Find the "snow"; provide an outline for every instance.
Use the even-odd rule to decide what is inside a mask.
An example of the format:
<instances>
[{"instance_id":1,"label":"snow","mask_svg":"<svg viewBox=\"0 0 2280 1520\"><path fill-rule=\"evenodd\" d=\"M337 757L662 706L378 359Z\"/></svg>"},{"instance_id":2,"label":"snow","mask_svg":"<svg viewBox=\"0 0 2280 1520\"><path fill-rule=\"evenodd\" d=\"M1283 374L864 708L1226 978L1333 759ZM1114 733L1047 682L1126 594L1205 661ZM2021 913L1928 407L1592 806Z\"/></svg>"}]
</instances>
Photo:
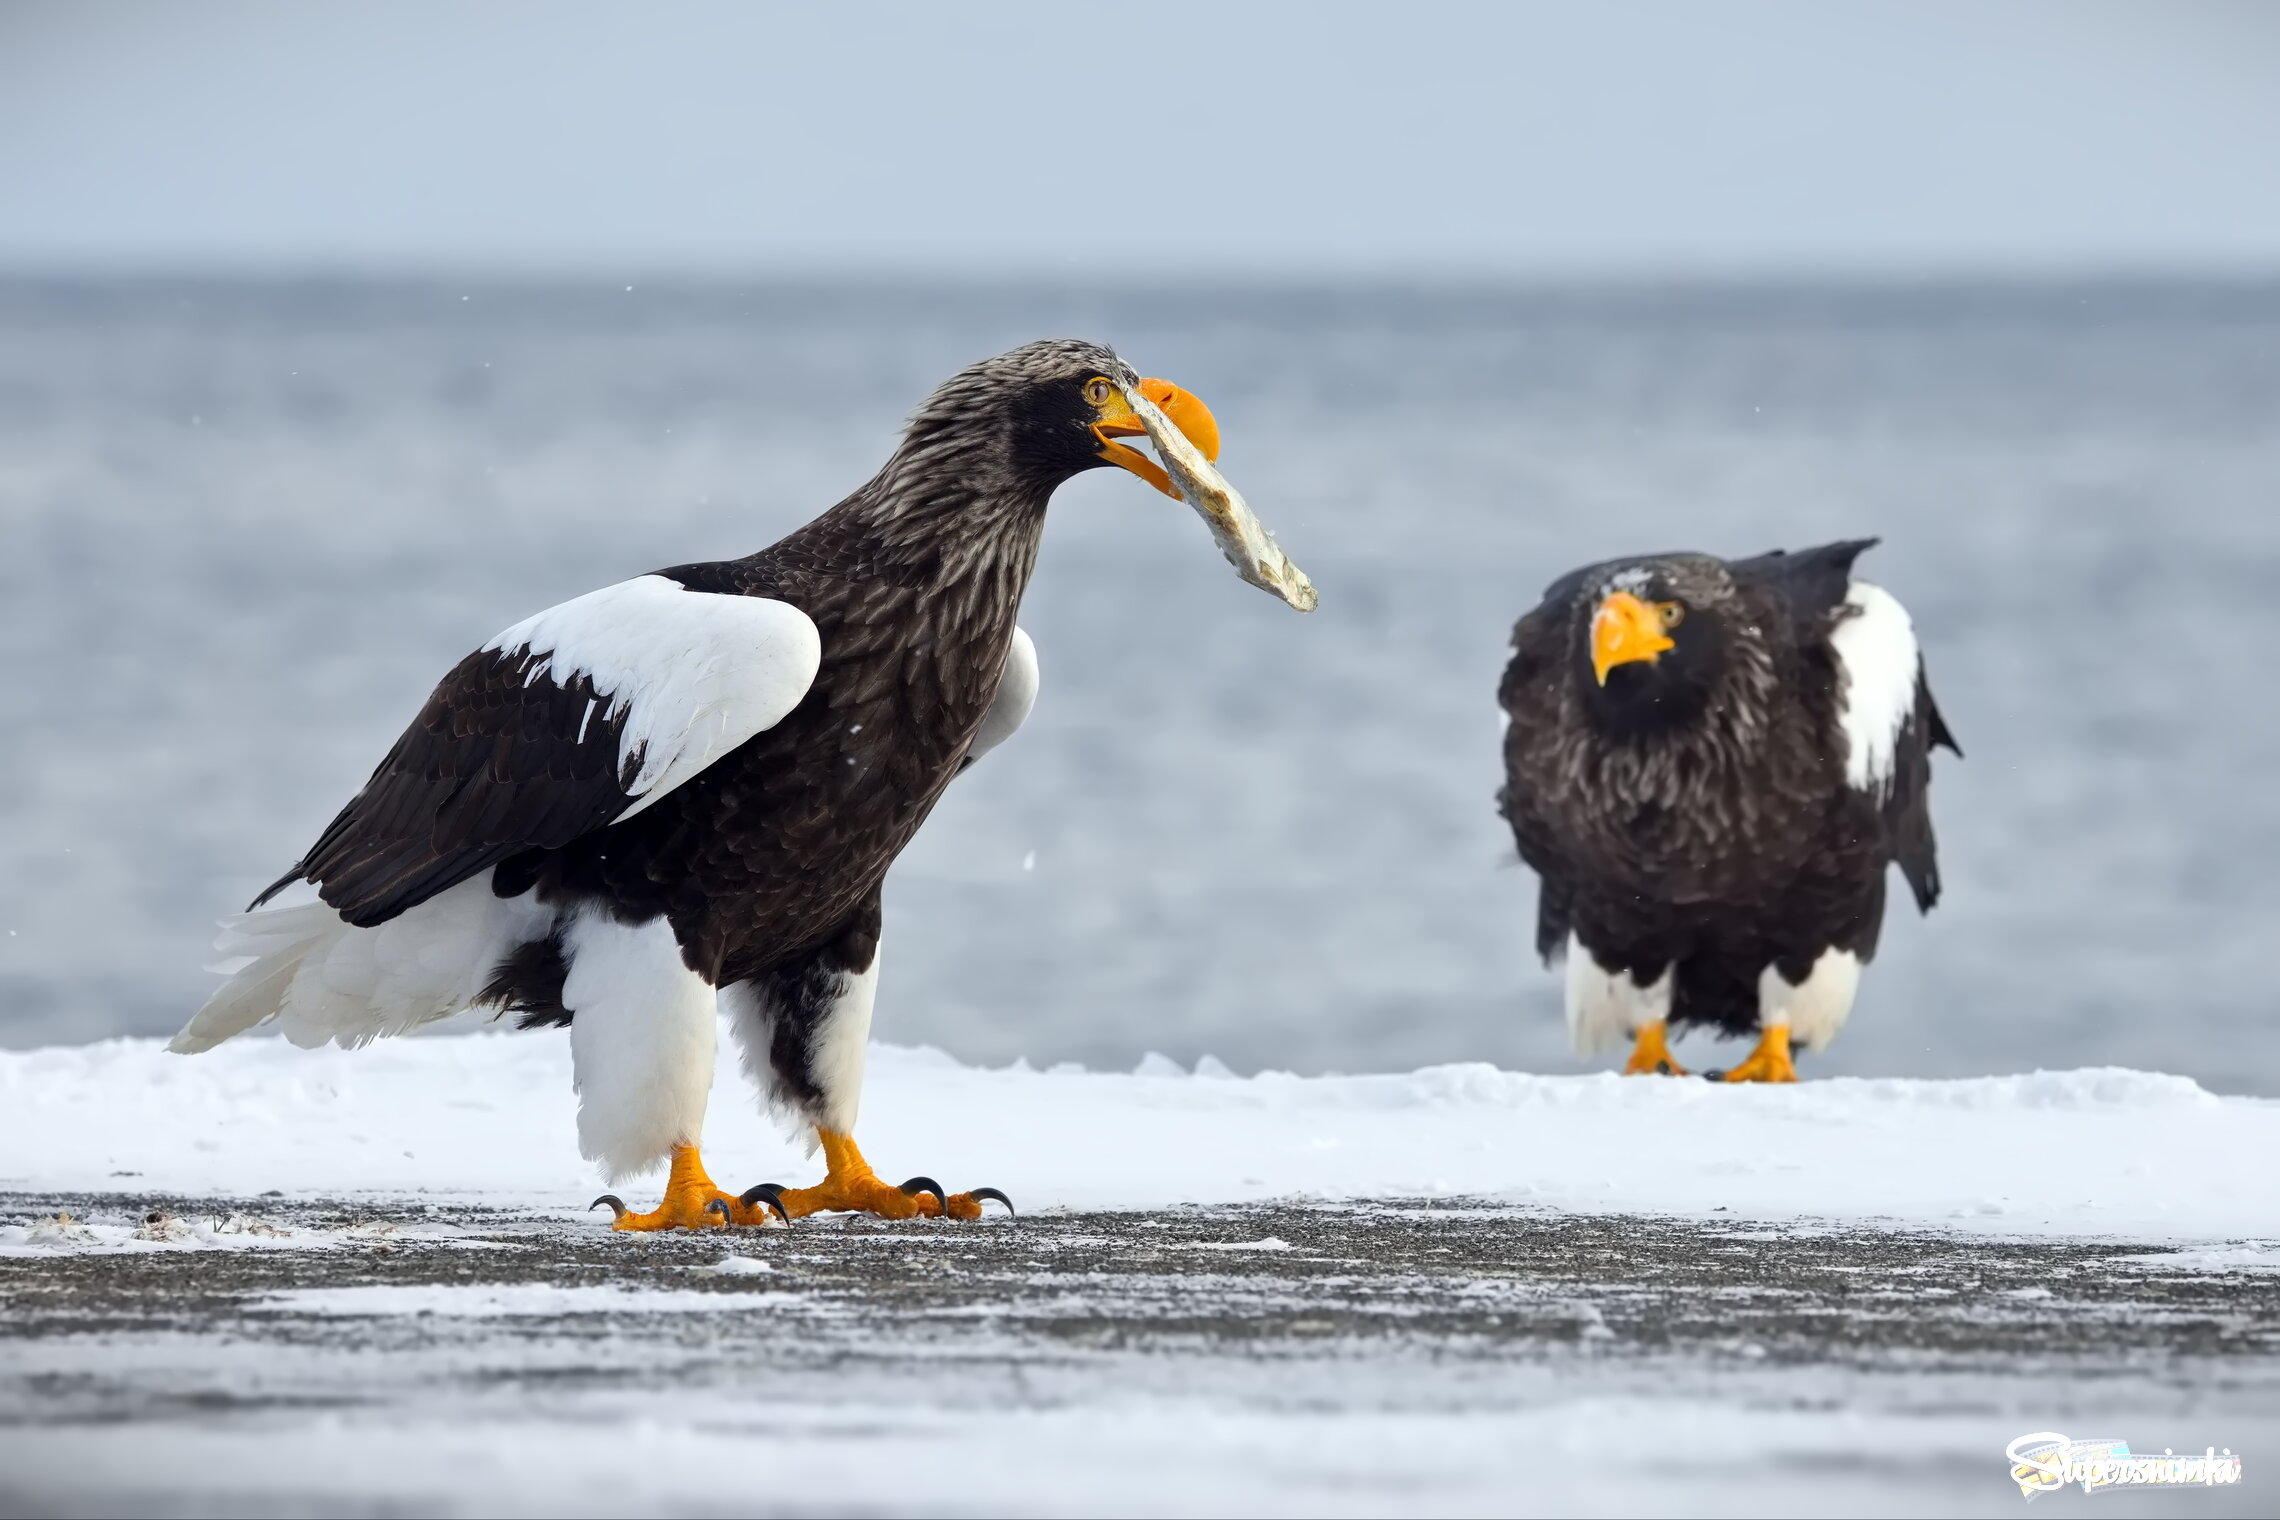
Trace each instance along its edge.
<instances>
[{"instance_id":1,"label":"snow","mask_svg":"<svg viewBox=\"0 0 2280 1520\"><path fill-rule=\"evenodd\" d=\"M269 1430L163 1426L137 1431L134 1460L121 1462L116 1433L84 1427L41 1432L41 1459L55 1470L94 1470L143 1501L176 1491L167 1474L228 1475L230 1497L258 1511L302 1510L312 1494L353 1496L334 1511L608 1515L653 1513L1371 1515L1897 1513L1890 1478L1831 1469L1831 1453L1864 1449L1906 1453L1909 1464L1948 1480L1948 1509L1967 1475L1998 1499L1999 1465L1980 1426L1964 1418L1878 1415L1835 1422L1819 1411L1724 1408L1712 1400L1680 1412L1647 1397L1587 1399L1557 1406L1406 1411L1167 1407L1145 1398L1071 1408L990 1410L772 1402L705 1393L614 1409L589 1400L576 1420L501 1413L483 1422L342 1412L298 1421L286 1440ZM1651 1434L1653 1461L1624 1447Z\"/></svg>"},{"instance_id":2,"label":"snow","mask_svg":"<svg viewBox=\"0 0 2280 1520\"><path fill-rule=\"evenodd\" d=\"M2165 1273L2187 1272L2217 1274L2254 1272L2259 1273L2280 1272L2280 1246L2263 1243L2155 1253L2122 1255L2111 1258L2114 1262L2144 1266Z\"/></svg>"},{"instance_id":3,"label":"snow","mask_svg":"<svg viewBox=\"0 0 2280 1520\"><path fill-rule=\"evenodd\" d=\"M329 1316L362 1317L434 1315L457 1318L546 1317L581 1314L713 1313L748 1308L768 1308L798 1301L797 1295L777 1293L728 1293L701 1291L644 1290L621 1286L523 1283L507 1285L373 1285L295 1290L271 1294L251 1307Z\"/></svg>"},{"instance_id":4,"label":"snow","mask_svg":"<svg viewBox=\"0 0 2280 1520\"><path fill-rule=\"evenodd\" d=\"M2275 1193L2259 1164L2280 1149L2280 1101L2213 1095L2184 1077L2109 1068L1953 1080L1839 1079L1731 1089L1698 1080L1534 1075L1460 1064L1376 1076L1235 1075L1209 1061L1194 1076L1156 1055L1131 1074L966 1067L934 1050L873 1046L860 1139L881 1172L1005 1188L1022 1208L1149 1209L1272 1199L1471 1198L1573 1211L1717 1220L1945 1228L2005 1235L2236 1242L2273 1230ZM196 1058L168 1055L154 1039L0 1053L0 1189L151 1195L432 1197L579 1211L599 1189L577 1152L567 1042L552 1034L481 1033L386 1041L358 1052L297 1050L276 1039L243 1039ZM725 1060L711 1099L705 1156L727 1186L812 1178L804 1143L775 1129Z\"/></svg>"},{"instance_id":5,"label":"snow","mask_svg":"<svg viewBox=\"0 0 2280 1520\"><path fill-rule=\"evenodd\" d=\"M721 1275L751 1275L774 1274L775 1268L769 1263L755 1258L731 1254L705 1269Z\"/></svg>"},{"instance_id":6,"label":"snow","mask_svg":"<svg viewBox=\"0 0 2280 1520\"><path fill-rule=\"evenodd\" d=\"M64 1213L35 1218L27 1223L0 1224L0 1260L35 1255L59 1248L137 1253L230 1249L325 1250L390 1243L485 1251L513 1249L497 1241L465 1237L458 1227L379 1222L332 1228L301 1227L247 1213L197 1214L186 1218L155 1211L140 1225L83 1220Z\"/></svg>"}]
</instances>

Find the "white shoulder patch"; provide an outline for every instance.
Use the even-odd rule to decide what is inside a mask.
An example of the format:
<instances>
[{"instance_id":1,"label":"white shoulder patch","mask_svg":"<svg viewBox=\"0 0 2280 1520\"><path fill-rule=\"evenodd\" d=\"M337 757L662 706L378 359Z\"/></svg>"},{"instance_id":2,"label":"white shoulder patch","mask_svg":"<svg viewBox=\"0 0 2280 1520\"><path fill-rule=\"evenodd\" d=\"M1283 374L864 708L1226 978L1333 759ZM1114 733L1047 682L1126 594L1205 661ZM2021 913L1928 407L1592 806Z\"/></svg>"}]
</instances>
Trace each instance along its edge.
<instances>
[{"instance_id":1,"label":"white shoulder patch","mask_svg":"<svg viewBox=\"0 0 2280 1520\"><path fill-rule=\"evenodd\" d=\"M1039 689L1039 668L1034 645L1029 635L1016 626L999 687L970 748L969 758L977 758L1006 740L1021 727L1033 709Z\"/></svg>"},{"instance_id":2,"label":"white shoulder patch","mask_svg":"<svg viewBox=\"0 0 2280 1520\"><path fill-rule=\"evenodd\" d=\"M639 768L627 789L637 799L618 818L638 813L741 744L779 722L804 698L820 666L820 634L805 612L774 599L690 591L662 575L644 575L559 604L507 629L484 646L487 651L528 651L527 684L544 676L561 683L583 674L607 703L606 717L624 720L619 755L620 774L639 756Z\"/></svg>"},{"instance_id":3,"label":"white shoulder patch","mask_svg":"<svg viewBox=\"0 0 2280 1520\"><path fill-rule=\"evenodd\" d=\"M1873 584L1854 579L1830 637L1846 677L1838 708L1840 726L1847 742L1846 779L1856 790L1879 791L1888 788L1893 778L1899 735L1914 710L1920 658L1910 616L1893 596Z\"/></svg>"}]
</instances>

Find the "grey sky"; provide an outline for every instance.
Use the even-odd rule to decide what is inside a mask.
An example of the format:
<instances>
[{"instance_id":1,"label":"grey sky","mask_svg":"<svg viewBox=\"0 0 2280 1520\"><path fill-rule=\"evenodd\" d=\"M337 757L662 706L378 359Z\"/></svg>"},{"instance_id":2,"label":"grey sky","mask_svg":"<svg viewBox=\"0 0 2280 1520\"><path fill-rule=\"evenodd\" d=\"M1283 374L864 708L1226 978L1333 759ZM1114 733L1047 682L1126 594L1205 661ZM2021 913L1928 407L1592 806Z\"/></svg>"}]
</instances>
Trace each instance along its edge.
<instances>
[{"instance_id":1,"label":"grey sky","mask_svg":"<svg viewBox=\"0 0 2280 1520\"><path fill-rule=\"evenodd\" d=\"M2057 4L867 4L863 5L73 3L0 5L0 263L614 269L861 266L940 271L1576 273L2049 269L2280 265L2280 6Z\"/></svg>"}]
</instances>

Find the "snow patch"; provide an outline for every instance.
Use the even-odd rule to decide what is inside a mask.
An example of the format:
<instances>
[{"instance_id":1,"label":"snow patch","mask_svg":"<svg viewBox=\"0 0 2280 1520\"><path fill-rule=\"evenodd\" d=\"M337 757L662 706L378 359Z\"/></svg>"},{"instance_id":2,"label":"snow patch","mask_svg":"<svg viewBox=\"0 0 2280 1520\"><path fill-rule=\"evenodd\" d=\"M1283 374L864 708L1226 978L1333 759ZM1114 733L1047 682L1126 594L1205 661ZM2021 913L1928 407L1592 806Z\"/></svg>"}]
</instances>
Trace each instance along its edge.
<instances>
[{"instance_id":1,"label":"snow patch","mask_svg":"<svg viewBox=\"0 0 2280 1520\"><path fill-rule=\"evenodd\" d=\"M1295 1249L1291 1243L1278 1237L1270 1236L1253 1241L1237 1242L1192 1242L1186 1244L1185 1249L1204 1251L1246 1251L1279 1252Z\"/></svg>"},{"instance_id":2,"label":"snow patch","mask_svg":"<svg viewBox=\"0 0 2280 1520\"><path fill-rule=\"evenodd\" d=\"M2260 1159L2280 1149L2280 1101L2215 1096L2183 1077L2108 1068L1947 1081L1848 1078L1735 1088L1689 1079L1530 1075L1473 1063L1361 1076L1187 1074L1162 1057L1131 1073L965 1068L936 1050L872 1047L862 1145L881 1172L1003 1187L1022 1209L1150 1209L1287 1197L1319 1199L1472 1198L1571 1211L1758 1222L1894 1225L2001 1233L2226 1243L2267 1239L2272 1225ZM486 1032L301 1051L276 1038L247 1038L187 1059L149 1039L0 1053L0 1189L121 1198L121 1225L86 1248L186 1249L196 1243L321 1248L323 1240L200 1235L197 1242L127 1242L151 1198L368 1197L409 1212L408 1199L550 1210L582 1221L596 1182L578 1156L568 1041L553 1033ZM815 1165L767 1120L728 1062L719 1062L705 1137L707 1163L721 1179L814 1181ZM21 1218L0 1229L0 1252L38 1250Z\"/></svg>"},{"instance_id":3,"label":"snow patch","mask_svg":"<svg viewBox=\"0 0 2280 1520\"><path fill-rule=\"evenodd\" d=\"M799 1295L787 1293L727 1293L698 1290L640 1289L619 1286L520 1283L512 1284L384 1284L293 1290L265 1295L253 1308L335 1317L428 1316L458 1318L543 1317L577 1314L713 1313L726 1310L776 1307L801 1302Z\"/></svg>"},{"instance_id":4,"label":"snow patch","mask_svg":"<svg viewBox=\"0 0 2280 1520\"><path fill-rule=\"evenodd\" d=\"M2280 1246L2268 1243L2245 1243L2234 1246L2172 1252L2125 1255L2111 1258L2115 1263L2193 1274L2280 1272Z\"/></svg>"}]
</instances>

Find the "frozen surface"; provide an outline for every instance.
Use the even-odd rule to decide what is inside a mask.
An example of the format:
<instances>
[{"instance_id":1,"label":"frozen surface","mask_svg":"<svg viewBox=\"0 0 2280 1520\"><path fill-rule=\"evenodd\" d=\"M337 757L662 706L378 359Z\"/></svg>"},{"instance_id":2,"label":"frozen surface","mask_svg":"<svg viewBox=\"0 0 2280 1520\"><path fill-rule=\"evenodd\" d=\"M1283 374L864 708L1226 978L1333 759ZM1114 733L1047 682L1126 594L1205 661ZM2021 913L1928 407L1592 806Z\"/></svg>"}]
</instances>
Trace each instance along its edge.
<instances>
[{"instance_id":1,"label":"frozen surface","mask_svg":"<svg viewBox=\"0 0 2280 1520\"><path fill-rule=\"evenodd\" d=\"M1214 1061L1192 1075L1158 1055L1130 1074L969 1068L929 1050L874 1047L859 1136L882 1172L1004 1188L1022 1208L1142 1210L1280 1199L1479 1198L1606 1214L1945 1227L2005 1234L2236 1242L2280 1233L2280 1206L2266 1162L2280 1150L2280 1101L2212 1095L2182 1077L2109 1069L1950 1080L1839 1078L1784 1087L1726 1087L1694 1079L1528 1075L1475 1064L1371 1076L1232 1075ZM142 1194L426 1197L579 1210L598 1191L592 1169L576 1155L567 1042L558 1033L479 1033L381 1041L361 1051L301 1051L276 1038L246 1037L198 1057L171 1056L153 1039L0 1053L0 1189ZM723 1185L808 1181L815 1165L761 1115L733 1060L722 1058L707 1122L706 1157Z\"/></svg>"},{"instance_id":2,"label":"frozen surface","mask_svg":"<svg viewBox=\"0 0 2280 1520\"><path fill-rule=\"evenodd\" d=\"M1094 335L1207 400L1224 426L1226 471L1321 587L1322 610L1303 618L1235 580L1190 512L1111 470L1062 491L1023 620L1039 641L1043 693L1023 733L956 785L891 879L879 1035L981 1061L1129 1068L1145 1050L1311 1073L1484 1060L1512 1069L1569 1071L1555 979L1528 954L1534 893L1495 817L1498 672L1510 623L1558 572L1611 554L1689 546L1734 553L1881 532L1867 567L1909 606L1967 760L1940 758L1935 790L1948 899L1928 924L1896 912L1854 1020L1814 1074L1945 1076L2108 1065L2181 1072L2215 1091L2280 1093L2270 942L2280 911L2280 690L2280 290L2270 285L1649 291L902 290L662 285L621 279L583 287L0 284L0 891L0 1045L170 1032L204 996L211 927L299 855L457 658L533 610L650 568L761 547L875 470L907 410L955 366L1045 333Z\"/></svg>"},{"instance_id":3,"label":"frozen surface","mask_svg":"<svg viewBox=\"0 0 2280 1520\"><path fill-rule=\"evenodd\" d=\"M1739 1228L1480 1206L1282 1204L1110 1214L1049 1212L967 1226L813 1218L793 1228L631 1238L536 1211L371 1200L113 1199L0 1193L0 1217L45 1219L48 1237L0 1264L0 1514L378 1514L615 1513L2012 1514L2021 1501L2001 1473L2003 1444L2032 1429L2127 1437L2138 1450L2219 1446L2250 1454L2244 1488L2153 1500L2101 1498L2100 1513L2269 1514L2258 1454L2280 1444L2280 1277L2135 1245L1838 1229ZM271 1228L263 1250L119 1244L219 1206Z\"/></svg>"}]
</instances>

